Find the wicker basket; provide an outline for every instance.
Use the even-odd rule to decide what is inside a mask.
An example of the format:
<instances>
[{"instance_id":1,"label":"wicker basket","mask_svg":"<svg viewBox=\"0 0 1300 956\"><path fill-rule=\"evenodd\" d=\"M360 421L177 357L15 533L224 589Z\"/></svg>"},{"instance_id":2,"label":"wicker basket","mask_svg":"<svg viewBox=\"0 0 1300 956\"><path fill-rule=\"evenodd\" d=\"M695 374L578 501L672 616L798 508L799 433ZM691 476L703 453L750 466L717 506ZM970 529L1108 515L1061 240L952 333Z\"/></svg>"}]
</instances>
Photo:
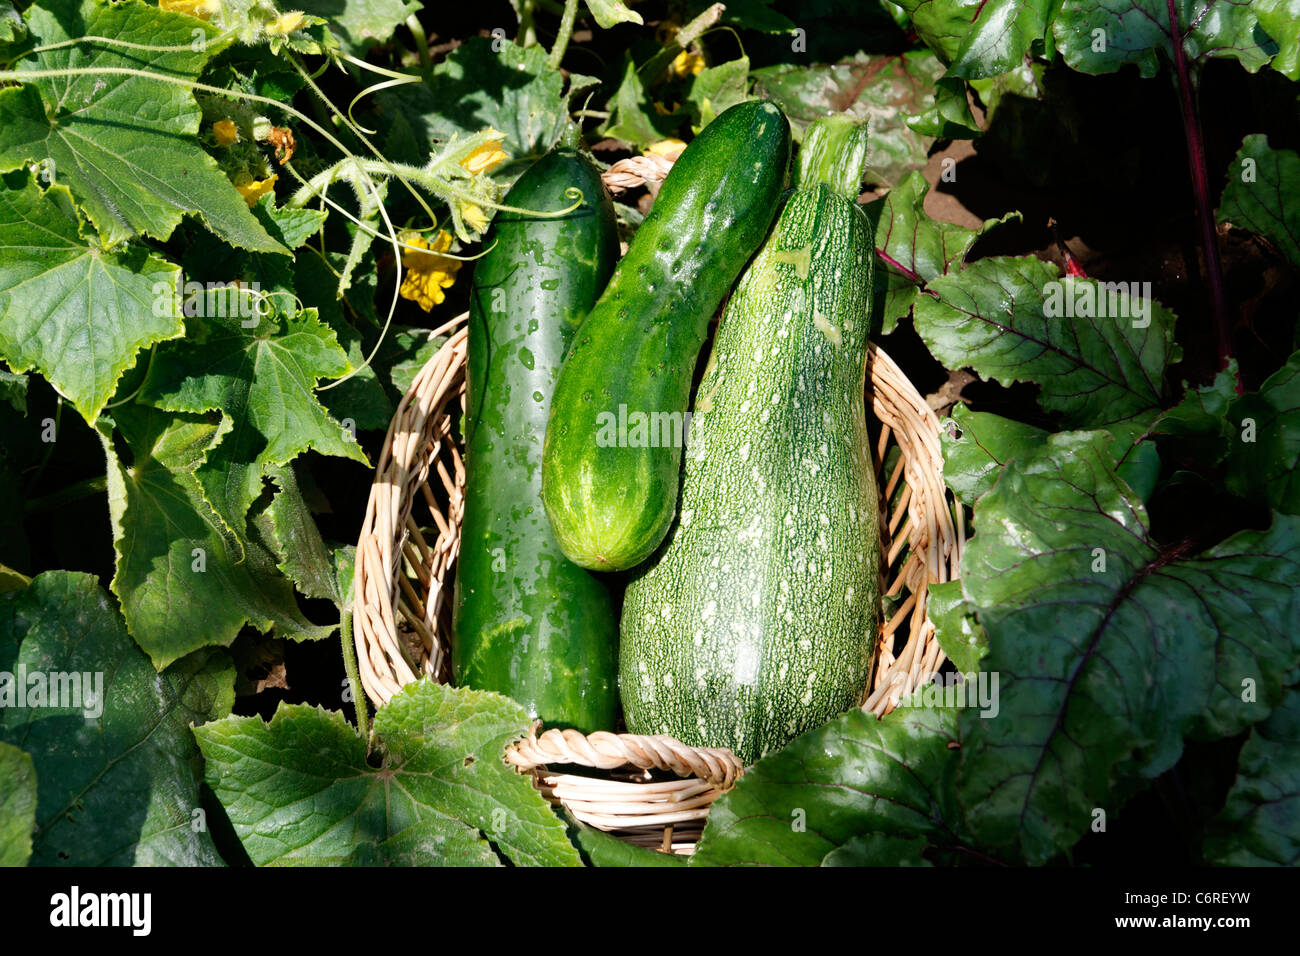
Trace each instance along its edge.
<instances>
[{"instance_id":1,"label":"wicker basket","mask_svg":"<svg viewBox=\"0 0 1300 956\"><path fill-rule=\"evenodd\" d=\"M393 418L381 452L358 545L355 578L355 638L363 687L376 706L387 702L404 685L426 675L440 682L448 681L453 567L458 550L463 504L464 469L454 427L465 406L466 318L464 313L430 334L451 336L416 377ZM879 348L871 349L868 403L881 427L872 451L881 487L885 593L899 603L881 628L875 670L863 708L880 716L933 675L944 660L925 609L928 585L956 578L964 539L961 508L953 509L943 483L938 418L890 358ZM507 760L534 775L539 790L583 821L635 843L683 853L691 852L713 801L732 786L744 769L729 750L690 747L670 737L549 730L539 734L537 727L508 751ZM556 770L563 765L587 768L584 773Z\"/></svg>"}]
</instances>

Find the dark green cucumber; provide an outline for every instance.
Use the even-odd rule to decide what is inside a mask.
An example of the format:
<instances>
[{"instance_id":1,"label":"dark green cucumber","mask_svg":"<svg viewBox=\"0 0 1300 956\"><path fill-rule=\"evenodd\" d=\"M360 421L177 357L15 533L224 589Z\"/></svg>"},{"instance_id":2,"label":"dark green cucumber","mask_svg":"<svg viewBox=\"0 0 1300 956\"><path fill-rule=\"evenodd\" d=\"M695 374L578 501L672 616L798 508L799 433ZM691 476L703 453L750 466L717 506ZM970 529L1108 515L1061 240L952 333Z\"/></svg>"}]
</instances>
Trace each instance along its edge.
<instances>
[{"instance_id":1,"label":"dark green cucumber","mask_svg":"<svg viewBox=\"0 0 1300 956\"><path fill-rule=\"evenodd\" d=\"M600 570L624 570L646 559L667 533L675 508L691 382L712 314L767 232L779 203L789 157L789 123L774 104L754 100L730 108L707 126L677 160L604 293L583 325L560 372L547 431L543 475L543 499L557 539L569 558L585 567Z\"/></svg>"},{"instance_id":2,"label":"dark green cucumber","mask_svg":"<svg viewBox=\"0 0 1300 956\"><path fill-rule=\"evenodd\" d=\"M508 694L545 722L589 731L613 729L617 703L616 676L617 618L605 582L565 559L552 534L540 500L543 438L556 377L568 344L613 271L619 249L613 210L594 165L572 149L558 147L534 164L510 190L505 203L528 210L555 210L573 205L565 190L577 188L586 200L579 209L560 218L539 218L511 212L498 213L486 241L492 248L474 267L468 337L465 506L454 596L453 676L457 684Z\"/></svg>"},{"instance_id":3,"label":"dark green cucumber","mask_svg":"<svg viewBox=\"0 0 1300 956\"><path fill-rule=\"evenodd\" d=\"M659 553L628 585L621 622L620 689L628 729L637 733L668 733L691 745L728 747L748 763L857 703L870 675L877 624L880 562L877 494L865 420L864 389L873 250L870 222L855 201L865 158L865 129L842 121L813 126L800 158L800 186L790 197L771 235L732 294L696 397L684 470L680 516Z\"/></svg>"}]
</instances>

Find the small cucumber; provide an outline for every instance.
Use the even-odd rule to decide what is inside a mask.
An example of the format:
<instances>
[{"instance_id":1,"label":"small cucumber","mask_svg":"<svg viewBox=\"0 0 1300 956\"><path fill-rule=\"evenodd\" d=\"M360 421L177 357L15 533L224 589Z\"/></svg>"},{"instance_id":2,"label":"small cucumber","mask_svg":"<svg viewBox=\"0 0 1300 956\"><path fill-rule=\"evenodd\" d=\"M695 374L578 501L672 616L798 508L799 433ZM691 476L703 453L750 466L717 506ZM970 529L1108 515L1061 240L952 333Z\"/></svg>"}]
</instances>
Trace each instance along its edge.
<instances>
[{"instance_id":1,"label":"small cucumber","mask_svg":"<svg viewBox=\"0 0 1300 956\"><path fill-rule=\"evenodd\" d=\"M628 584L621 621L620 690L629 731L672 735L691 745L728 747L748 763L857 703L871 673L880 591L878 503L865 417L864 392L873 249L870 222L855 201L865 159L865 129L840 119L815 124L801 153L799 187L788 201L772 234L731 296L695 399L690 448L686 456L680 516L656 558Z\"/></svg>"},{"instance_id":2,"label":"small cucumber","mask_svg":"<svg viewBox=\"0 0 1300 956\"><path fill-rule=\"evenodd\" d=\"M629 568L648 558L667 532L675 509L692 379L711 316L765 235L776 213L791 151L789 124L772 103L752 100L726 110L700 133L676 162L604 293L582 326L559 376L547 431L543 471L543 499L556 537L568 558L585 567L605 571Z\"/></svg>"}]
</instances>

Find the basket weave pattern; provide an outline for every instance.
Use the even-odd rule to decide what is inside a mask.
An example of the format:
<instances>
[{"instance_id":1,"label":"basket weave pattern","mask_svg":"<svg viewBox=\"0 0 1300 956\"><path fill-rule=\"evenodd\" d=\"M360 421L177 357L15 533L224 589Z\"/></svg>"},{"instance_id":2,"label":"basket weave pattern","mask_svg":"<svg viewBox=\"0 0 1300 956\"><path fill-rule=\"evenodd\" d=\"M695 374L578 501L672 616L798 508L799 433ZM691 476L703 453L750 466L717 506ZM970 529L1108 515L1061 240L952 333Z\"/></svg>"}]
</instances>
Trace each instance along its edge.
<instances>
[{"instance_id":1,"label":"basket weave pattern","mask_svg":"<svg viewBox=\"0 0 1300 956\"><path fill-rule=\"evenodd\" d=\"M358 545L355 579L355 638L363 687L378 706L420 676L449 681L453 572L459 546L465 472L454 424L465 409L466 313L430 333L450 337L416 377L393 417L381 452ZM961 510L951 508L943 481L938 418L884 350L871 349L868 404L882 428L872 452L884 503L896 498L892 512L881 508L885 595L906 595L880 630L875 671L862 707L881 716L935 673L944 659L925 608L929 584L956 578L965 537ZM507 752L510 763L533 774L540 790L585 822L644 845L689 852L715 798L732 786L744 769L730 750L690 747L670 737L549 730L538 735L536 729ZM882 471L892 442L902 451L888 476ZM555 772L558 765L584 766L604 775Z\"/></svg>"},{"instance_id":2,"label":"basket weave pattern","mask_svg":"<svg viewBox=\"0 0 1300 956\"><path fill-rule=\"evenodd\" d=\"M420 372L397 409L382 450L358 546L355 579L355 638L363 686L376 705L386 703L402 686L423 676L449 681L452 569L459 547L465 473L453 428L465 408L466 312L430 334L451 336ZM880 630L873 676L860 706L879 717L891 711L901 698L927 682L945 660L926 609L929 585L957 578L965 539L963 511L951 505L943 480L938 417L889 356L874 346L869 359L868 406L882 428L872 454L882 494L881 539L886 596L903 598ZM732 787L744 769L730 749L690 747L670 737L550 729L538 735L536 727L507 751L507 761L532 775L540 792L587 824L613 832L629 842L682 853L691 853L713 801ZM647 185L652 194L672 167L672 159L649 154L617 162L602 178L613 193ZM882 473L893 443L901 452L887 477ZM585 767L596 774L555 772L557 765ZM430 518L418 522L412 511L422 500Z\"/></svg>"}]
</instances>

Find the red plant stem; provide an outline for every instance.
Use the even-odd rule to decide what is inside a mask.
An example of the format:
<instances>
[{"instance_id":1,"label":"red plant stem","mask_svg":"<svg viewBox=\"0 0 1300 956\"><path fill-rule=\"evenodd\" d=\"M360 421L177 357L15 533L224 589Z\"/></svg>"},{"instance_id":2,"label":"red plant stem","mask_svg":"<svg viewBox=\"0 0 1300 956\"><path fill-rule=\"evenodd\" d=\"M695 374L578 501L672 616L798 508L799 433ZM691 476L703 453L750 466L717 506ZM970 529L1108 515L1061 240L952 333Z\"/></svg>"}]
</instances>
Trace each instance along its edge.
<instances>
[{"instance_id":1,"label":"red plant stem","mask_svg":"<svg viewBox=\"0 0 1300 956\"><path fill-rule=\"evenodd\" d=\"M909 269L880 249L876 248L876 254L884 263L900 273L909 280L920 284L924 284L923 278L917 273Z\"/></svg>"},{"instance_id":2,"label":"red plant stem","mask_svg":"<svg viewBox=\"0 0 1300 956\"><path fill-rule=\"evenodd\" d=\"M1204 253L1221 370L1227 366L1233 352L1226 311L1221 260L1210 200L1210 188L1203 139L1193 99L1190 74L1176 11L1174 0L1166 0L1169 16L1176 77L1187 145L1189 166L1193 185Z\"/></svg>"}]
</instances>

